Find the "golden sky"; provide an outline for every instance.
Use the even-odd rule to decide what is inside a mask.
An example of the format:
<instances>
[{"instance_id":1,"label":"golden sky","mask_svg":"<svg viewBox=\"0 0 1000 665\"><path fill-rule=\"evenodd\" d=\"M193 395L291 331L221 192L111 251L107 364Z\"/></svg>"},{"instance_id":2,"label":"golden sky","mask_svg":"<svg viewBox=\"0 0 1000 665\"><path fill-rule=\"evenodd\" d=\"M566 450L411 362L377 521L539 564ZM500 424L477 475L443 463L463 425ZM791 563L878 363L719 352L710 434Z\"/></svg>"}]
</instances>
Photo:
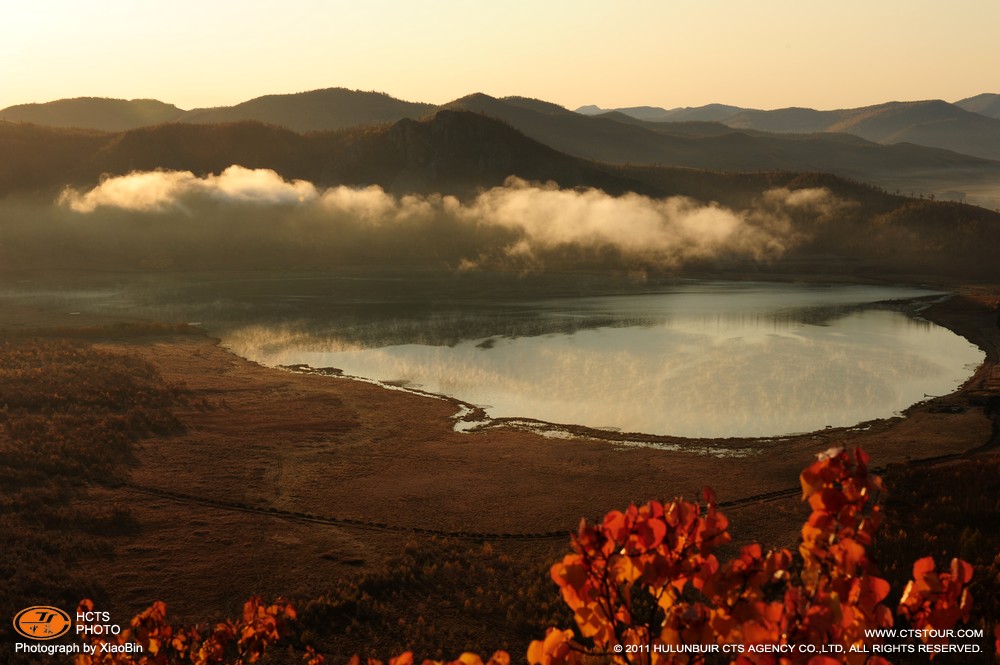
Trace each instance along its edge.
<instances>
[{"instance_id":1,"label":"golden sky","mask_svg":"<svg viewBox=\"0 0 1000 665\"><path fill-rule=\"evenodd\" d=\"M5 0L0 11L0 107L72 97L156 98L186 108L234 104L256 96L338 86L381 91L406 100L442 103L476 91L496 96L517 95L540 98L574 108L588 103L609 107L649 105L671 108L717 102L756 108L803 106L825 109L861 106L885 101L938 98L953 101L983 92L1000 92L1000 0L843 0L833 3L804 0L647 0L620 1L506 0L502 2L435 0L320 1L316 0L101 0Z\"/></svg>"}]
</instances>

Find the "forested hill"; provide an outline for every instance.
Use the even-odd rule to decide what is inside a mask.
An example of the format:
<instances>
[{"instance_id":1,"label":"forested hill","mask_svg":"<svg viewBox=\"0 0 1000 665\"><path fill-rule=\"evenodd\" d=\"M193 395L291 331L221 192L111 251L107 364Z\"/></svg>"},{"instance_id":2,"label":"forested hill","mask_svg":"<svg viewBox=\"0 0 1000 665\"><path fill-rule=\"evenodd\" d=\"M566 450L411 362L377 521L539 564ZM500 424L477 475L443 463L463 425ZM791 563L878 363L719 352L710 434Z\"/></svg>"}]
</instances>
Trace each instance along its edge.
<instances>
[{"instance_id":1,"label":"forested hill","mask_svg":"<svg viewBox=\"0 0 1000 665\"><path fill-rule=\"evenodd\" d=\"M768 210L768 191L826 190L839 204L836 215L818 225L806 213L787 218L793 234L800 223L804 239L778 261L718 264L717 269L759 272L906 275L955 278L1000 278L1000 265L995 259L995 247L1000 246L1000 214L974 206L898 196L858 182L816 172L768 171L733 173L666 167L610 165L569 156L531 139L505 123L479 113L445 110L419 121L404 119L390 125L329 132L300 133L254 122L201 125L177 123L113 133L50 128L14 123L0 123L0 195L11 201L31 200L50 205L67 185L83 190L97 185L102 178L138 171L181 170L200 176L219 173L231 165L273 170L286 179L304 179L320 187L378 185L391 194L455 194L468 202L484 189L502 185L509 176L568 189L594 188L615 196L634 193L654 198L686 196L704 205L717 204L752 216Z\"/></svg>"}]
</instances>

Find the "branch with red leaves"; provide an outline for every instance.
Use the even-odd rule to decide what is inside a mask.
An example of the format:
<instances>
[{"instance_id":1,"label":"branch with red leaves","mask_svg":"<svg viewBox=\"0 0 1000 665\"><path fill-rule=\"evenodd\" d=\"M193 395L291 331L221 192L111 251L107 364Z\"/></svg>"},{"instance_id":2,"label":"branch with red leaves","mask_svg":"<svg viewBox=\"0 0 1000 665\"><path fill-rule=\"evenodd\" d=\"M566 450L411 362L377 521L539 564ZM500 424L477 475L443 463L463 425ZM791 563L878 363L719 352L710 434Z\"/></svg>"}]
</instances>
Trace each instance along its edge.
<instances>
[{"instance_id":1,"label":"branch with red leaves","mask_svg":"<svg viewBox=\"0 0 1000 665\"><path fill-rule=\"evenodd\" d=\"M733 658L733 663L845 663L876 665L887 662L865 648L879 641L867 631L894 626L893 611L883 603L890 590L867 554L881 518L877 501L883 490L880 477L869 473L869 456L857 449L853 455L833 448L800 474L803 496L813 511L803 528L797 558L786 549L764 553L759 545L746 546L734 559L721 566L712 550L729 541L728 520L716 509L714 493L706 489L703 504L676 499L666 504L654 501L607 514L600 524L581 523L571 542L573 551L553 566L550 573L575 616L577 632L550 628L545 638L531 643L527 656L532 665L576 665L595 655L621 664L702 663L706 657L697 647L743 645L747 648ZM915 628L947 629L968 618L971 601L967 588L973 568L956 559L948 572L935 572L933 561L922 558L914 567L914 575L897 612ZM814 654L826 644L843 649L838 659Z\"/></svg>"},{"instance_id":2,"label":"branch with red leaves","mask_svg":"<svg viewBox=\"0 0 1000 665\"><path fill-rule=\"evenodd\" d=\"M254 596L244 604L241 618L236 621L229 620L208 626L174 627L168 623L166 605L159 601L131 619L129 628L110 638L85 635L84 639L96 648L94 655L80 654L74 657L74 665L170 665L189 662L194 665L243 665L256 662L263 656L267 648L287 635L289 621L296 619L296 613L291 604L280 600L267 606L259 596ZM308 665L322 665L324 658L308 646L305 659ZM85 599L78 605L78 612L92 612L94 607L92 600ZM133 651L119 650L126 645L140 647Z\"/></svg>"}]
</instances>

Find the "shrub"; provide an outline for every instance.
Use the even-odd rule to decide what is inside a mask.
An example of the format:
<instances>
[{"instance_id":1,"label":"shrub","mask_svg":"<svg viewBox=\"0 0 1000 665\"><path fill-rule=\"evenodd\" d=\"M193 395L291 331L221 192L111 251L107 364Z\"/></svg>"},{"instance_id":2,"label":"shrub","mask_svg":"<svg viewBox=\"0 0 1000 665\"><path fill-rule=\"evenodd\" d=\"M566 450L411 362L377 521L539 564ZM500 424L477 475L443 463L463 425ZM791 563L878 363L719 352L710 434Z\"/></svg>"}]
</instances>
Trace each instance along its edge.
<instances>
[{"instance_id":1,"label":"shrub","mask_svg":"<svg viewBox=\"0 0 1000 665\"><path fill-rule=\"evenodd\" d=\"M947 629L968 618L972 600L967 588L973 568L956 558L946 570L938 571L930 556L916 562L896 614L916 629L913 640L884 644L885 630L894 625L893 612L883 602L891 588L878 574L868 552L881 517L877 499L882 490L881 479L868 471L868 456L858 449L853 456L834 448L800 474L804 498L813 510L803 529L797 556L785 549L764 553L759 545L744 546L738 556L722 566L713 551L729 540L727 519L716 509L713 492L704 491L705 506L678 499L665 504L656 501L607 514L600 524L581 523L571 542L573 551L552 567L551 574L574 613L578 631L553 629L529 647L527 660L534 665L582 664L589 655L626 663L695 663L727 657L738 663L887 663L879 653L925 653L931 657L949 643Z\"/></svg>"}]
</instances>

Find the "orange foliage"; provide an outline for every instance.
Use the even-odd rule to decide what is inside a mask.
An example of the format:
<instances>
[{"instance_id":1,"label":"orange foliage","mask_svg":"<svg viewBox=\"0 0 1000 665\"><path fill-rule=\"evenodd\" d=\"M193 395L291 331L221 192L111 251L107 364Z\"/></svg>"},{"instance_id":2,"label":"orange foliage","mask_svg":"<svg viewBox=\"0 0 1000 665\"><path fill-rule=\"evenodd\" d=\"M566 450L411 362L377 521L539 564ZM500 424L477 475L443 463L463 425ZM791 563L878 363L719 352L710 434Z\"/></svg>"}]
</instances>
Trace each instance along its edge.
<instances>
[{"instance_id":1,"label":"orange foliage","mask_svg":"<svg viewBox=\"0 0 1000 665\"><path fill-rule=\"evenodd\" d=\"M971 565L959 559L952 560L949 572L936 573L933 558L924 557L913 564L913 580L907 584L900 602L899 611L916 628L948 628L960 621L967 621L971 610L972 598L965 587L971 581L973 569ZM942 643L947 643L946 639L935 637L929 637L929 633L924 633L924 641Z\"/></svg>"},{"instance_id":2,"label":"orange foliage","mask_svg":"<svg viewBox=\"0 0 1000 665\"><path fill-rule=\"evenodd\" d=\"M84 638L98 649L94 655L80 654L75 657L73 665L165 665L175 663L191 663L195 665L241 665L257 662L267 648L287 634L287 621L296 619L295 609L281 600L266 606L257 595L245 602L241 618L235 622L228 620L214 626L174 627L166 621L166 605L159 601L131 619L129 628L110 639L93 636ZM322 665L324 658L308 647L306 657L307 665ZM86 598L79 603L78 612L89 612L93 610L93 602ZM115 649L126 646L138 645L142 651L124 652ZM109 645L111 652L104 651L103 644Z\"/></svg>"},{"instance_id":3,"label":"orange foliage","mask_svg":"<svg viewBox=\"0 0 1000 665\"><path fill-rule=\"evenodd\" d=\"M890 585L878 576L867 552L879 523L878 495L882 490L881 479L868 472L868 456L858 449L853 456L834 448L800 474L804 498L813 510L803 529L798 559L786 549L764 553L759 545L745 546L737 557L722 566L712 551L729 540L727 519L717 511L711 490L704 491L704 506L680 499L664 504L655 501L608 513L600 524L581 523L571 542L573 551L552 567L551 574L574 615L581 640L570 630L550 629L543 640L532 642L527 655L531 665L583 664L587 656L600 656L621 663L704 663L703 646L742 645L742 650L729 651L733 663L867 663L873 665L887 662L865 648L881 641L865 631L894 626L893 612L884 603ZM971 566L955 559L949 572L935 573L933 561L924 558L914 566L914 581L909 584L897 613L915 628L947 629L968 618L971 601L966 586L971 578Z\"/></svg>"},{"instance_id":4,"label":"orange foliage","mask_svg":"<svg viewBox=\"0 0 1000 665\"><path fill-rule=\"evenodd\" d=\"M510 655L504 651L497 651L485 664L479 656L473 653L466 652L453 661L440 661L424 660L421 665L510 665ZM387 661L389 665L414 665L415 661L412 652L405 652ZM372 658L363 661L356 655L349 660L349 665L383 665L383 662Z\"/></svg>"}]
</instances>

